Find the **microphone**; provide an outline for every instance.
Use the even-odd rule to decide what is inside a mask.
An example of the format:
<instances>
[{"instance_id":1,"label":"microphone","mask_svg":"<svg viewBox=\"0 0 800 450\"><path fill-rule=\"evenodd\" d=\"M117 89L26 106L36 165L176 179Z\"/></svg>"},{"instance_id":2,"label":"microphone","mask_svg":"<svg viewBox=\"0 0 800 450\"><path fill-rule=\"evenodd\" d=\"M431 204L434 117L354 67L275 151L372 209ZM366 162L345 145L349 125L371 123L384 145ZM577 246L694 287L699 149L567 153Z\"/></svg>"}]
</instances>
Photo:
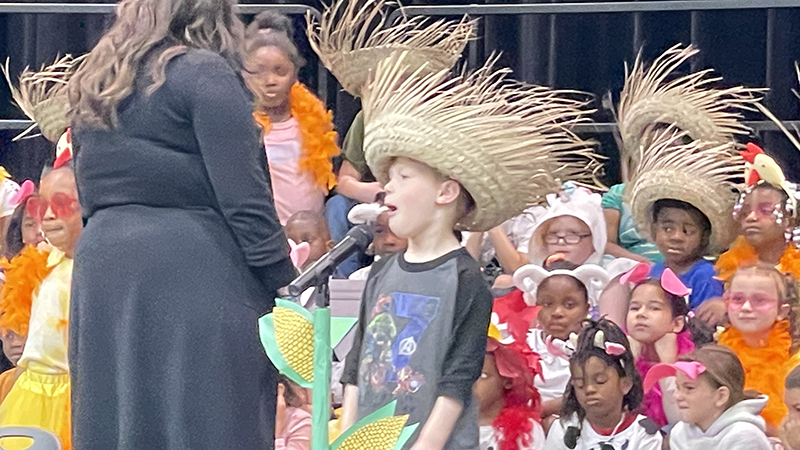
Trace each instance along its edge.
<instances>
[{"instance_id":1,"label":"microphone","mask_svg":"<svg viewBox=\"0 0 800 450\"><path fill-rule=\"evenodd\" d=\"M340 263L352 254L361 251L365 251L373 239L374 235L371 225L359 225L350 229L344 238L327 253L314 263L299 276L289 284L288 291L291 296L296 297L308 288L319 284L320 278L327 278Z\"/></svg>"}]
</instances>

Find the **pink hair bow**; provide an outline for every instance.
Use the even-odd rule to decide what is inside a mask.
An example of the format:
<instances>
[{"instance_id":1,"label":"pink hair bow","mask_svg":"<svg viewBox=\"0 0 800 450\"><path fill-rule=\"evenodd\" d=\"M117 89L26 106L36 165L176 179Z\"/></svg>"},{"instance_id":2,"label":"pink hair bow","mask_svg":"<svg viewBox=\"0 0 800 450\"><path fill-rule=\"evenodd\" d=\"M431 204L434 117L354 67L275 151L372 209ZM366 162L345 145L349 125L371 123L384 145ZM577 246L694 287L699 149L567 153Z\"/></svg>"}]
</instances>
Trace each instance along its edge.
<instances>
[{"instance_id":1,"label":"pink hair bow","mask_svg":"<svg viewBox=\"0 0 800 450\"><path fill-rule=\"evenodd\" d=\"M306 242L296 243L291 239L287 239L290 247L290 258L294 266L299 269L307 260L310 254L310 245Z\"/></svg>"},{"instance_id":2,"label":"pink hair bow","mask_svg":"<svg viewBox=\"0 0 800 450\"><path fill-rule=\"evenodd\" d=\"M32 195L35 189L35 185L32 181L28 179L23 182L20 186L16 193L11 197L10 202L12 205L17 206L19 205Z\"/></svg>"},{"instance_id":3,"label":"pink hair bow","mask_svg":"<svg viewBox=\"0 0 800 450\"><path fill-rule=\"evenodd\" d=\"M621 355L625 353L626 349L624 345L611 341L606 341L604 333L601 329L595 333L594 339L594 343L595 347L599 348L609 355L613 356L617 356Z\"/></svg>"},{"instance_id":4,"label":"pink hair bow","mask_svg":"<svg viewBox=\"0 0 800 450\"><path fill-rule=\"evenodd\" d=\"M661 287L668 293L681 297L686 297L690 294L691 290L685 286L685 285L671 269L665 268L661 275L660 282ZM649 279L650 267L647 263L639 263L632 269L623 275L620 279L621 284L633 283L637 284Z\"/></svg>"},{"instance_id":5,"label":"pink hair bow","mask_svg":"<svg viewBox=\"0 0 800 450\"><path fill-rule=\"evenodd\" d=\"M650 391L657 382L662 379L668 377L675 376L678 370L686 374L690 379L695 380L704 372L706 371L706 367L701 363L697 361L679 361L673 364L657 364L650 369L645 377L643 384L644 392Z\"/></svg>"}]
</instances>

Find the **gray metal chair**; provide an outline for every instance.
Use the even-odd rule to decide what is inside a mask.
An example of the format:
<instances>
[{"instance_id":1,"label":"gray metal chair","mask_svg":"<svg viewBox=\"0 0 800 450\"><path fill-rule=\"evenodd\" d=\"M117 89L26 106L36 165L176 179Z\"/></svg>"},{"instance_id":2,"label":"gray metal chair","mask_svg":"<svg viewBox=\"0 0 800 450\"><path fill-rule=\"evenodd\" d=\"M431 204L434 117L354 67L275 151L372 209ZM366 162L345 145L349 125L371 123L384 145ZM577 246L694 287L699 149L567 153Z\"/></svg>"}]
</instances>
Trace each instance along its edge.
<instances>
[{"instance_id":1,"label":"gray metal chair","mask_svg":"<svg viewBox=\"0 0 800 450\"><path fill-rule=\"evenodd\" d=\"M0 427L0 439L5 438L30 438L34 442L25 450L61 450L62 448L59 439L53 434L47 431L38 428L26 427ZM0 450L6 450L1 443Z\"/></svg>"}]
</instances>

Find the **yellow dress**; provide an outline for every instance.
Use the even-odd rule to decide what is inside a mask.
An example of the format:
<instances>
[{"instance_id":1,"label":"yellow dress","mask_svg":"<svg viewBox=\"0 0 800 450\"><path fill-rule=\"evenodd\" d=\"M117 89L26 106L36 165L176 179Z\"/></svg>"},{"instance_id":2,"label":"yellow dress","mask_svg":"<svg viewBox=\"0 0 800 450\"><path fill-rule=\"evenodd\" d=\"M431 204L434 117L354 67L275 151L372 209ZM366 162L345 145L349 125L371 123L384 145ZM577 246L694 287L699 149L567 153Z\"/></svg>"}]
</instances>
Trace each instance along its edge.
<instances>
[{"instance_id":1,"label":"yellow dress","mask_svg":"<svg viewBox=\"0 0 800 450\"><path fill-rule=\"evenodd\" d=\"M49 255L47 263L52 270L42 283L37 295L33 298L28 338L18 365L24 369L0 407L0 426L34 426L52 432L60 438L64 449L71 449L71 435L70 381L68 362L68 327L71 280L73 262L57 249ZM24 440L4 439L1 444L9 450L25 449L31 442Z\"/></svg>"}]
</instances>

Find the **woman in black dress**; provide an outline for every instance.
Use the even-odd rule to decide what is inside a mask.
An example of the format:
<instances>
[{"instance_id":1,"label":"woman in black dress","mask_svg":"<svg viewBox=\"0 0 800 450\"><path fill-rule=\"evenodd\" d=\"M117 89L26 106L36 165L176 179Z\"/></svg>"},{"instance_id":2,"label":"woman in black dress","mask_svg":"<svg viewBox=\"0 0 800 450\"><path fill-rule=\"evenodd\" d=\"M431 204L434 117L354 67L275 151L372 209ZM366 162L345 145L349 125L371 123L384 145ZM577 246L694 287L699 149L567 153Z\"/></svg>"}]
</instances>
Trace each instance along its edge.
<instances>
[{"instance_id":1,"label":"woman in black dress","mask_svg":"<svg viewBox=\"0 0 800 450\"><path fill-rule=\"evenodd\" d=\"M240 78L239 48L243 27L233 11L234 0L123 0L118 6L116 22L95 48L70 84L77 177L85 227L75 255L70 326L70 358L73 392L73 441L75 450L213 449L262 450L272 447L274 429L275 373L258 341L257 318L272 309L276 288L288 284L294 274L285 238L273 206L264 150L251 114L251 105Z\"/></svg>"}]
</instances>

